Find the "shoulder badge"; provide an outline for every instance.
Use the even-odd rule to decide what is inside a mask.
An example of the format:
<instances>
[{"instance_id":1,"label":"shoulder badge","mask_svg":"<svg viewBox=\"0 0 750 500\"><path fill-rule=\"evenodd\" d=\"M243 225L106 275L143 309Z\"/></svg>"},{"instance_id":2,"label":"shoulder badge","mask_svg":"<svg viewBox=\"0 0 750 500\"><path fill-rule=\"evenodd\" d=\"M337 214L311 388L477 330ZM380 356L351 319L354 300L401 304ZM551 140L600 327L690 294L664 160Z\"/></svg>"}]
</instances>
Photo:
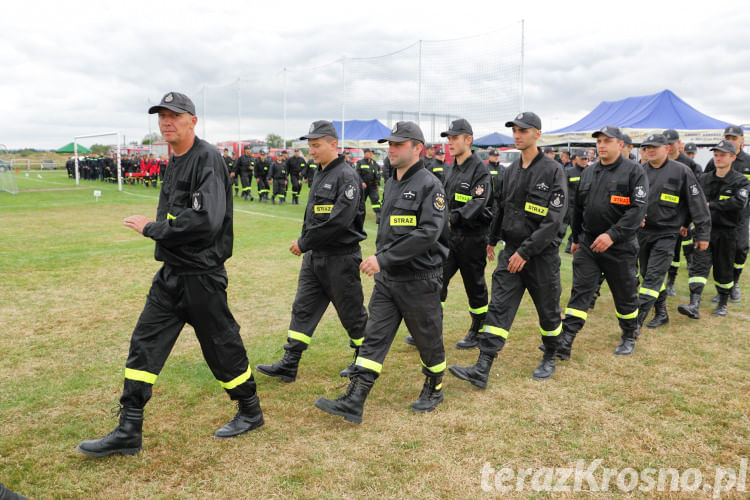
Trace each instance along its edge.
<instances>
[{"instance_id":1,"label":"shoulder badge","mask_svg":"<svg viewBox=\"0 0 750 500\"><path fill-rule=\"evenodd\" d=\"M195 211L201 211L202 209L202 196L200 192L194 192L192 195L192 209Z\"/></svg>"},{"instance_id":2,"label":"shoulder badge","mask_svg":"<svg viewBox=\"0 0 750 500\"><path fill-rule=\"evenodd\" d=\"M550 202L550 206L554 208L560 208L563 206L564 198L564 194L560 192L558 192L553 194L552 199Z\"/></svg>"},{"instance_id":3,"label":"shoulder badge","mask_svg":"<svg viewBox=\"0 0 750 500\"><path fill-rule=\"evenodd\" d=\"M434 195L433 201L433 205L435 209L442 212L445 208L445 195L439 192Z\"/></svg>"},{"instance_id":4,"label":"shoulder badge","mask_svg":"<svg viewBox=\"0 0 750 500\"><path fill-rule=\"evenodd\" d=\"M484 193L485 189L483 184L480 184L476 186L474 192L476 196L480 196Z\"/></svg>"},{"instance_id":5,"label":"shoulder badge","mask_svg":"<svg viewBox=\"0 0 750 500\"><path fill-rule=\"evenodd\" d=\"M742 198L747 198L748 196L748 190L744 188L742 188L738 191L738 195Z\"/></svg>"},{"instance_id":6,"label":"shoulder badge","mask_svg":"<svg viewBox=\"0 0 750 500\"><path fill-rule=\"evenodd\" d=\"M697 185L695 184L693 184L689 186L689 188L691 195L696 196L699 194L699 190Z\"/></svg>"},{"instance_id":7,"label":"shoulder badge","mask_svg":"<svg viewBox=\"0 0 750 500\"><path fill-rule=\"evenodd\" d=\"M350 184L348 184L345 188L344 193L345 197L350 200L354 199L355 193L355 189L354 185Z\"/></svg>"},{"instance_id":8,"label":"shoulder badge","mask_svg":"<svg viewBox=\"0 0 750 500\"><path fill-rule=\"evenodd\" d=\"M638 184L635 188L634 193L636 198L645 198L646 196L646 192L643 186L639 185Z\"/></svg>"}]
</instances>

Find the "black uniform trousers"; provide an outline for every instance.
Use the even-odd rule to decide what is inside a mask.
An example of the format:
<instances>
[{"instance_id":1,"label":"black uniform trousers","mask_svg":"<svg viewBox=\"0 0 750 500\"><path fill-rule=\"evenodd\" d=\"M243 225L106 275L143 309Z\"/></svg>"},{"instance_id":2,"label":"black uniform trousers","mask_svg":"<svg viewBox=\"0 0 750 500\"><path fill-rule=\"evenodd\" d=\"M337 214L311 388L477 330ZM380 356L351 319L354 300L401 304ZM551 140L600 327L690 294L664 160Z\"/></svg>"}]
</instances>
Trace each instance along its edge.
<instances>
[{"instance_id":1,"label":"black uniform trousers","mask_svg":"<svg viewBox=\"0 0 750 500\"><path fill-rule=\"evenodd\" d=\"M693 251L694 242L693 237L693 230L689 227L687 236L678 236L674 249L673 260L671 263L670 270L671 273L676 273L681 265L681 254L684 254L689 267Z\"/></svg>"},{"instance_id":2,"label":"black uniform trousers","mask_svg":"<svg viewBox=\"0 0 750 500\"><path fill-rule=\"evenodd\" d=\"M361 205L363 212L367 197L369 197L372 209L375 214L379 214L381 206L377 184L366 185L366 186L363 190L361 201Z\"/></svg>"},{"instance_id":3,"label":"black uniform trousers","mask_svg":"<svg viewBox=\"0 0 750 500\"><path fill-rule=\"evenodd\" d=\"M245 348L239 333L240 328L227 306L226 290L228 279L224 268L205 274L178 274L169 265L164 265L155 275L143 310L132 334L128 359L126 363L124 389L120 401L123 406L143 408L151 397L152 388L186 322L193 326L205 359L214 376L233 400L252 396L256 391Z\"/></svg>"},{"instance_id":4,"label":"black uniform trousers","mask_svg":"<svg viewBox=\"0 0 750 500\"><path fill-rule=\"evenodd\" d=\"M736 247L734 259L734 281L738 280L747 259L748 253L750 249L750 219L746 215L742 215L740 224L737 229L736 240Z\"/></svg>"},{"instance_id":5,"label":"black uniform trousers","mask_svg":"<svg viewBox=\"0 0 750 500\"><path fill-rule=\"evenodd\" d=\"M281 198L285 199L287 190L287 183L285 178L273 179L273 195L274 199Z\"/></svg>"},{"instance_id":6,"label":"black uniform trousers","mask_svg":"<svg viewBox=\"0 0 750 500\"><path fill-rule=\"evenodd\" d=\"M652 231L641 229L638 233L639 254L638 258L641 283L639 290L639 304L640 314L645 317L662 293L666 297L665 279L673 258L675 247L679 234L674 232Z\"/></svg>"},{"instance_id":7,"label":"black uniform trousers","mask_svg":"<svg viewBox=\"0 0 750 500\"><path fill-rule=\"evenodd\" d=\"M295 195L299 195L301 191L302 183L302 177L298 175L292 175L290 176L291 182L291 189L293 194Z\"/></svg>"},{"instance_id":8,"label":"black uniform trousers","mask_svg":"<svg viewBox=\"0 0 750 500\"><path fill-rule=\"evenodd\" d=\"M355 373L373 381L380 375L383 363L393 341L402 319L414 340L419 353L423 374L433 377L442 376L446 367L445 354L442 336L443 311L440 302L440 293L442 286L441 274L438 269L435 273L428 273L421 279L413 279L404 281L392 279L382 272L375 274L375 283L369 304L369 314L364 341L360 349L355 365Z\"/></svg>"},{"instance_id":9,"label":"black uniform trousers","mask_svg":"<svg viewBox=\"0 0 750 500\"><path fill-rule=\"evenodd\" d=\"M270 187L269 183L267 179L263 177L256 177L257 187L259 196L265 195L267 198L270 193Z\"/></svg>"},{"instance_id":10,"label":"black uniform trousers","mask_svg":"<svg viewBox=\"0 0 750 500\"><path fill-rule=\"evenodd\" d=\"M443 287L440 295L441 303L446 301L450 281L457 271L460 271L468 299L470 314L483 314L487 312L488 306L488 292L484 274L486 266L488 236L487 232L470 233L459 231L452 231L449 243L449 253L444 263L443 272Z\"/></svg>"},{"instance_id":11,"label":"black uniform trousers","mask_svg":"<svg viewBox=\"0 0 750 500\"><path fill-rule=\"evenodd\" d=\"M689 270L689 286L691 294L701 294L703 290L712 267L715 286L719 294L729 294L734 284L734 271L737 242L737 233L736 229L722 230L713 229L711 233L709 247L706 251L695 250Z\"/></svg>"},{"instance_id":12,"label":"black uniform trousers","mask_svg":"<svg viewBox=\"0 0 750 500\"><path fill-rule=\"evenodd\" d=\"M604 252L592 252L590 245L594 239L584 237L573 258L573 279L571 293L563 322L563 330L574 334L582 329L588 316L588 310L601 284L602 275L606 279L612 294L616 313L620 327L624 331L633 331L637 330L638 300L638 285L636 265L638 249L635 239L614 244Z\"/></svg>"},{"instance_id":13,"label":"black uniform trousers","mask_svg":"<svg viewBox=\"0 0 750 500\"><path fill-rule=\"evenodd\" d=\"M515 253L516 249L506 246L499 255L497 266L492 276L492 296L482 330L479 335L479 351L494 354L503 348L524 293L528 290L536 308L543 342L547 345L546 339L558 336L562 330L559 300L561 295L560 268L560 258L557 245L552 245L528 261L520 272L510 273L507 268L510 257Z\"/></svg>"},{"instance_id":14,"label":"black uniform trousers","mask_svg":"<svg viewBox=\"0 0 750 500\"><path fill-rule=\"evenodd\" d=\"M250 173L241 173L239 174L242 185L242 191L243 195L252 193L251 192L251 178Z\"/></svg>"},{"instance_id":15,"label":"black uniform trousers","mask_svg":"<svg viewBox=\"0 0 750 500\"><path fill-rule=\"evenodd\" d=\"M367 318L367 312L364 307L364 299L360 277L361 252L358 246L355 251L340 255L320 254L312 250L305 253L299 275L297 292L292 308L292 315L287 337L288 342L283 348L292 351L304 351L309 346L313 333L329 304L333 303L339 318L349 337L351 347L358 347L362 344Z\"/></svg>"}]
</instances>

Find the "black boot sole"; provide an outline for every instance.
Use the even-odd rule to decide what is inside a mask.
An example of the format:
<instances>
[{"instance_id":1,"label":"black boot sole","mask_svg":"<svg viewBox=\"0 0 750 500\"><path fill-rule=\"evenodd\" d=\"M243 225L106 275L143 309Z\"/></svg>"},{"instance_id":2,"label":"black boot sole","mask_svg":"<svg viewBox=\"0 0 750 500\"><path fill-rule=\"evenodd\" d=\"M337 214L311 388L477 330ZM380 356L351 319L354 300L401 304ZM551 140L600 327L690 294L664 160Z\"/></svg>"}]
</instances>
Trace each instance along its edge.
<instances>
[{"instance_id":1,"label":"black boot sole","mask_svg":"<svg viewBox=\"0 0 750 500\"><path fill-rule=\"evenodd\" d=\"M439 400L435 402L432 406L424 408L421 408L415 407L415 404L412 404L411 407L412 410L418 413L422 413L431 412L436 409L436 408L439 404L443 402L444 398L441 396Z\"/></svg>"},{"instance_id":2,"label":"black boot sole","mask_svg":"<svg viewBox=\"0 0 750 500\"><path fill-rule=\"evenodd\" d=\"M657 321L654 319L648 323L646 325L647 328L653 329L658 328L665 325L669 323L669 318L665 319L667 320L655 322Z\"/></svg>"},{"instance_id":3,"label":"black boot sole","mask_svg":"<svg viewBox=\"0 0 750 500\"><path fill-rule=\"evenodd\" d=\"M315 401L314 405L321 410L332 415L341 416L347 421L357 424L361 424L362 418L359 416L348 413L343 412L329 406L332 402L324 398L319 398Z\"/></svg>"},{"instance_id":4,"label":"black boot sole","mask_svg":"<svg viewBox=\"0 0 750 500\"><path fill-rule=\"evenodd\" d=\"M261 418L260 422L255 423L251 426L237 433L229 435L224 435L220 436L215 433L213 438L220 439L230 439L244 434L251 431L259 428L264 425L264 420Z\"/></svg>"},{"instance_id":5,"label":"black boot sole","mask_svg":"<svg viewBox=\"0 0 750 500\"><path fill-rule=\"evenodd\" d=\"M467 350L476 348L479 346L479 342L468 344L464 343L462 344L463 340L456 343L456 348L460 350Z\"/></svg>"},{"instance_id":6,"label":"black boot sole","mask_svg":"<svg viewBox=\"0 0 750 500\"><path fill-rule=\"evenodd\" d=\"M269 371L262 365L257 365L256 368L257 371L267 376L281 379L283 382L288 383L294 382L296 380L296 376L292 377L275 373Z\"/></svg>"},{"instance_id":7,"label":"black boot sole","mask_svg":"<svg viewBox=\"0 0 750 500\"><path fill-rule=\"evenodd\" d=\"M79 444L76 449L79 452L85 455L95 457L101 457L108 456L113 454L132 455L136 455L141 451L142 447L134 448L123 448L112 450L105 451L101 452L97 452L83 449Z\"/></svg>"},{"instance_id":8,"label":"black boot sole","mask_svg":"<svg viewBox=\"0 0 750 500\"><path fill-rule=\"evenodd\" d=\"M468 376L459 371L455 370L457 368L461 368L454 366L449 367L449 372L456 377L462 380L468 381L473 385L482 389L486 389L488 382L475 379Z\"/></svg>"},{"instance_id":9,"label":"black boot sole","mask_svg":"<svg viewBox=\"0 0 750 500\"><path fill-rule=\"evenodd\" d=\"M682 305L678 305L678 312L692 319L700 319L700 314L695 314L693 311Z\"/></svg>"}]
</instances>

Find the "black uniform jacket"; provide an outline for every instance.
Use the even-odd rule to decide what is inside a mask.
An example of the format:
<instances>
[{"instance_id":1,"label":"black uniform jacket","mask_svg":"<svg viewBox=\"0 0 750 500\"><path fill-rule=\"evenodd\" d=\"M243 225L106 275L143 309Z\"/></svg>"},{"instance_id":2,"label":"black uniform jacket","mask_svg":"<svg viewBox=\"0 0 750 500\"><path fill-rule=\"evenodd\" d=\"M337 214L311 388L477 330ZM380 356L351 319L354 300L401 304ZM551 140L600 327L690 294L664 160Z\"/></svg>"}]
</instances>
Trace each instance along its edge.
<instances>
[{"instance_id":1,"label":"black uniform jacket","mask_svg":"<svg viewBox=\"0 0 750 500\"><path fill-rule=\"evenodd\" d=\"M741 150L737 155L736 158L732 164L732 169L743 175L750 181L750 155ZM715 166L712 158L705 167L704 172L711 172L715 171ZM743 211L743 216L750 216L750 203Z\"/></svg>"},{"instance_id":2,"label":"black uniform jacket","mask_svg":"<svg viewBox=\"0 0 750 500\"><path fill-rule=\"evenodd\" d=\"M740 224L743 211L748 203L748 195L750 191L750 181L737 171L730 169L726 176L722 178L717 176L715 171L703 174L698 178L708 202L711 215L712 230L735 230Z\"/></svg>"},{"instance_id":3,"label":"black uniform jacket","mask_svg":"<svg viewBox=\"0 0 750 500\"><path fill-rule=\"evenodd\" d=\"M480 230L486 234L492 215L490 209L491 205L488 201L492 195L492 189L490 175L487 166L476 154L472 153L461 165L454 161L450 174L445 183L446 194L449 211L450 230L455 232Z\"/></svg>"},{"instance_id":4,"label":"black uniform jacket","mask_svg":"<svg viewBox=\"0 0 750 500\"><path fill-rule=\"evenodd\" d=\"M254 166L254 160L255 160L252 156L243 154L235 163L234 168L235 174L245 174L252 173Z\"/></svg>"},{"instance_id":5,"label":"black uniform jacket","mask_svg":"<svg viewBox=\"0 0 750 500\"><path fill-rule=\"evenodd\" d=\"M379 168L375 160L362 159L357 163L356 168L362 183L366 183L367 187L371 187L379 184Z\"/></svg>"},{"instance_id":6,"label":"black uniform jacket","mask_svg":"<svg viewBox=\"0 0 750 500\"><path fill-rule=\"evenodd\" d=\"M424 168L422 160L419 160L406 171L400 181L396 177L396 169L386 184L376 243L376 256L381 270L392 279L397 280L417 279L442 275L442 261L448 254L448 247L440 240L447 218L447 202L443 187L439 180Z\"/></svg>"},{"instance_id":7,"label":"black uniform jacket","mask_svg":"<svg viewBox=\"0 0 750 500\"><path fill-rule=\"evenodd\" d=\"M285 180L288 176L288 169L286 161L282 161L280 162L274 162L268 172L267 176L267 180Z\"/></svg>"},{"instance_id":8,"label":"black uniform jacket","mask_svg":"<svg viewBox=\"0 0 750 500\"><path fill-rule=\"evenodd\" d=\"M301 235L298 239L298 245L302 253L311 250L332 254L345 253L352 250L358 243L367 237L363 229L364 211L360 211L361 184L357 173L346 165L341 155L315 174L308 198Z\"/></svg>"},{"instance_id":9,"label":"black uniform jacket","mask_svg":"<svg viewBox=\"0 0 750 500\"><path fill-rule=\"evenodd\" d=\"M257 178L268 178L268 174L270 169L272 165L272 162L268 156L263 161L259 156L254 163L254 176Z\"/></svg>"},{"instance_id":10,"label":"black uniform jacket","mask_svg":"<svg viewBox=\"0 0 750 500\"><path fill-rule=\"evenodd\" d=\"M564 229L563 219L567 208L567 183L561 164L539 152L527 168L522 168L522 158L517 159L505 170L501 179L501 191L497 195L496 212L493 218L489 244L494 246L501 238L508 247L515 248L523 259L528 260L539 254L549 246L560 243Z\"/></svg>"},{"instance_id":11,"label":"black uniform jacket","mask_svg":"<svg viewBox=\"0 0 750 500\"><path fill-rule=\"evenodd\" d=\"M701 241L709 241L711 222L710 213L706 204L706 198L693 172L685 165L667 158L664 164L658 168L654 168L649 161L643 167L649 182L649 194L645 225L644 229L652 231L678 232L681 226L687 227L691 221L695 224L694 239Z\"/></svg>"},{"instance_id":12,"label":"black uniform jacket","mask_svg":"<svg viewBox=\"0 0 750 500\"><path fill-rule=\"evenodd\" d=\"M648 201L649 185L643 167L633 161L620 156L614 163L605 166L599 161L583 169L575 197L571 219L571 229L573 242L590 245L596 237L606 232L615 243L632 242L645 215Z\"/></svg>"},{"instance_id":13,"label":"black uniform jacket","mask_svg":"<svg viewBox=\"0 0 750 500\"><path fill-rule=\"evenodd\" d=\"M156 221L146 225L142 234L155 240L155 259L187 272L211 271L220 267L232 255L233 233L231 183L226 165L218 151L207 142L195 137L195 141L190 150L180 157L172 156L161 187L157 211Z\"/></svg>"}]
</instances>

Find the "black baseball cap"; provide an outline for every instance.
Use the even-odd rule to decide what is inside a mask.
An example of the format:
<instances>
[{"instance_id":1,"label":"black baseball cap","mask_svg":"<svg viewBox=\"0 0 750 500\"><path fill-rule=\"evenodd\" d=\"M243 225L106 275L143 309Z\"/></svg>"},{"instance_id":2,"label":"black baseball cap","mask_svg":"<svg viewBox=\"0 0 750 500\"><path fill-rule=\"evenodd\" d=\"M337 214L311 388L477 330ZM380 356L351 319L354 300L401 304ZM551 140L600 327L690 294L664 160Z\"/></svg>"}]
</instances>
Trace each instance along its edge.
<instances>
[{"instance_id":1,"label":"black baseball cap","mask_svg":"<svg viewBox=\"0 0 750 500\"><path fill-rule=\"evenodd\" d=\"M469 122L465 119L462 118L452 121L448 130L440 133L441 137L452 136L457 136L461 134L467 134L473 136L473 130Z\"/></svg>"},{"instance_id":2,"label":"black baseball cap","mask_svg":"<svg viewBox=\"0 0 750 500\"><path fill-rule=\"evenodd\" d=\"M426 147L426 149L435 149L435 146L432 144L427 144Z\"/></svg>"},{"instance_id":3,"label":"black baseball cap","mask_svg":"<svg viewBox=\"0 0 750 500\"><path fill-rule=\"evenodd\" d=\"M363 153L371 153L372 151L371 149L367 148L366 147L363 151Z\"/></svg>"},{"instance_id":4,"label":"black baseball cap","mask_svg":"<svg viewBox=\"0 0 750 500\"><path fill-rule=\"evenodd\" d=\"M251 146L249 145L245 145L244 148L244 150L251 150Z\"/></svg>"},{"instance_id":5,"label":"black baseball cap","mask_svg":"<svg viewBox=\"0 0 750 500\"><path fill-rule=\"evenodd\" d=\"M499 156L499 152L497 150L493 149L492 149L488 151L488 156Z\"/></svg>"},{"instance_id":6,"label":"black baseball cap","mask_svg":"<svg viewBox=\"0 0 750 500\"><path fill-rule=\"evenodd\" d=\"M672 129L668 129L663 132L664 137L666 138L667 144L673 144L679 141L679 134L676 130Z\"/></svg>"},{"instance_id":7,"label":"black baseball cap","mask_svg":"<svg viewBox=\"0 0 750 500\"><path fill-rule=\"evenodd\" d=\"M546 154L547 153L554 153L554 149L552 147L548 146L544 146L543 148L542 146L542 152Z\"/></svg>"},{"instance_id":8,"label":"black baseball cap","mask_svg":"<svg viewBox=\"0 0 750 500\"><path fill-rule=\"evenodd\" d=\"M604 135L611 138L615 138L619 140L624 140L622 133L619 128L614 126L606 125L599 130L592 133L592 137L596 138L600 135Z\"/></svg>"},{"instance_id":9,"label":"black baseball cap","mask_svg":"<svg viewBox=\"0 0 750 500\"><path fill-rule=\"evenodd\" d=\"M667 145L667 141L666 137L662 134L652 134L647 137L641 144L641 146L663 146Z\"/></svg>"},{"instance_id":10,"label":"black baseball cap","mask_svg":"<svg viewBox=\"0 0 750 500\"><path fill-rule=\"evenodd\" d=\"M444 155L445 153L445 151L440 148L436 148L435 151L435 155Z\"/></svg>"},{"instance_id":11,"label":"black baseball cap","mask_svg":"<svg viewBox=\"0 0 750 500\"><path fill-rule=\"evenodd\" d=\"M685 144L684 151L687 153L696 153L697 151L697 147L695 143L690 142Z\"/></svg>"},{"instance_id":12,"label":"black baseball cap","mask_svg":"<svg viewBox=\"0 0 750 500\"><path fill-rule=\"evenodd\" d=\"M424 144L425 140L422 132L420 128L416 123L409 121L399 121L393 126L391 135L385 138L379 139L377 143L394 142L403 142L409 140L416 140Z\"/></svg>"},{"instance_id":13,"label":"black baseball cap","mask_svg":"<svg viewBox=\"0 0 750 500\"><path fill-rule=\"evenodd\" d=\"M308 134L300 137L300 140L304 140L315 139L328 136L338 139L338 135L334 125L329 121L323 120L319 120L313 122L310 126Z\"/></svg>"},{"instance_id":14,"label":"black baseball cap","mask_svg":"<svg viewBox=\"0 0 750 500\"><path fill-rule=\"evenodd\" d=\"M160 109L166 109L179 114L188 113L192 115L196 114L194 105L191 99L182 93L174 92L169 92L163 96L159 104L149 107L148 114L153 114L158 113Z\"/></svg>"},{"instance_id":15,"label":"black baseball cap","mask_svg":"<svg viewBox=\"0 0 750 500\"><path fill-rule=\"evenodd\" d=\"M624 142L624 144L628 146L632 146L633 145L632 138L627 134L622 134L622 138Z\"/></svg>"},{"instance_id":16,"label":"black baseball cap","mask_svg":"<svg viewBox=\"0 0 750 500\"><path fill-rule=\"evenodd\" d=\"M571 157L574 158L582 158L587 157L587 153L585 149L577 148L571 150Z\"/></svg>"},{"instance_id":17,"label":"black baseball cap","mask_svg":"<svg viewBox=\"0 0 750 500\"><path fill-rule=\"evenodd\" d=\"M734 144L727 140L723 139L716 145L710 148L711 152L716 150L726 152L732 154L736 154L736 150Z\"/></svg>"},{"instance_id":18,"label":"black baseball cap","mask_svg":"<svg viewBox=\"0 0 750 500\"><path fill-rule=\"evenodd\" d=\"M532 128L536 128L537 130L541 130L541 120L538 115L532 112L523 112L518 114L514 119L505 123L505 127L513 127L514 125L518 126L523 129Z\"/></svg>"},{"instance_id":19,"label":"black baseball cap","mask_svg":"<svg viewBox=\"0 0 750 500\"><path fill-rule=\"evenodd\" d=\"M744 132L742 128L738 126L731 125L726 128L724 132L724 136L726 136L744 137Z\"/></svg>"}]
</instances>

